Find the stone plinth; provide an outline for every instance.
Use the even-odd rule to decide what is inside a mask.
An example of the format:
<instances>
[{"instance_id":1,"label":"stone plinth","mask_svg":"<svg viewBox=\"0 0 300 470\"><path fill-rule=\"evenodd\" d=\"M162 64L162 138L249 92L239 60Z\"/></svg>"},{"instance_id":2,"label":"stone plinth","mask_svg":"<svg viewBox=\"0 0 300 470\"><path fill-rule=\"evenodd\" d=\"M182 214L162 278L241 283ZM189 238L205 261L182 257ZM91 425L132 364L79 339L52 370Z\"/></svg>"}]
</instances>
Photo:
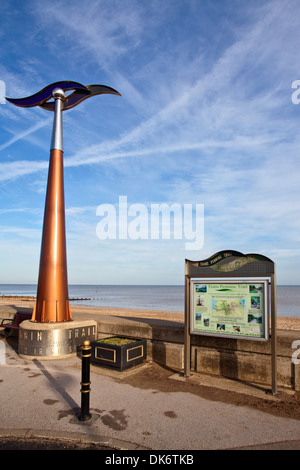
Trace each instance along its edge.
<instances>
[{"instance_id":1,"label":"stone plinth","mask_svg":"<svg viewBox=\"0 0 300 470\"><path fill-rule=\"evenodd\" d=\"M40 323L27 320L20 323L19 336L19 356L31 359L55 359L68 357L76 354L80 346L87 340L91 341L96 339L97 322L90 320L71 321L59 323Z\"/></svg>"}]
</instances>

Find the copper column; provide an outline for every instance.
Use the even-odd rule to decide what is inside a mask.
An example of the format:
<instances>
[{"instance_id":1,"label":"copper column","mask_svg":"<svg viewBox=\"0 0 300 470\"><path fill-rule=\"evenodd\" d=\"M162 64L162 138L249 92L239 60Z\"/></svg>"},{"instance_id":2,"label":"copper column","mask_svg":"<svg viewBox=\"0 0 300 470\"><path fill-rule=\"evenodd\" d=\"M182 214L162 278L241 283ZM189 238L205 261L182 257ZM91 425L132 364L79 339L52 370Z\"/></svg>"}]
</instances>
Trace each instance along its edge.
<instances>
[{"instance_id":1,"label":"copper column","mask_svg":"<svg viewBox=\"0 0 300 470\"><path fill-rule=\"evenodd\" d=\"M65 216L64 187L63 160L63 143L62 116L63 102L66 96L62 89L56 88L52 94L55 100L55 107L48 177L41 248L37 296L32 317L32 321L39 322L63 322L72 320L69 302L68 289L66 245Z\"/></svg>"}]
</instances>

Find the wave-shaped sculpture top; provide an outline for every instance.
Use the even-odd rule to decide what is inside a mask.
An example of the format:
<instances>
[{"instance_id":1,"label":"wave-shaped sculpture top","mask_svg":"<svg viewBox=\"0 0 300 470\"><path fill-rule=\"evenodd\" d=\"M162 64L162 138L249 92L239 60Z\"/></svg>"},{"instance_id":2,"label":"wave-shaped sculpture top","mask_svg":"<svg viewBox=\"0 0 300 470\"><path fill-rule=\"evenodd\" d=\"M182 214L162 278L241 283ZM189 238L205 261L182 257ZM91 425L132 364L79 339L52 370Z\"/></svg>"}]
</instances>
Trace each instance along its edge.
<instances>
[{"instance_id":1,"label":"wave-shaped sculpture top","mask_svg":"<svg viewBox=\"0 0 300 470\"><path fill-rule=\"evenodd\" d=\"M59 81L47 86L35 94L29 97L14 99L16 98L5 98L11 103L20 107L30 107L39 106L44 109L51 111L55 111L55 101L49 101L53 96L53 91L58 88L64 91L76 90L63 100L62 110L67 110L74 107L84 100L92 96L100 94L115 94L121 96L121 94L112 88L104 85L91 85L85 86L77 82L69 81Z\"/></svg>"}]
</instances>

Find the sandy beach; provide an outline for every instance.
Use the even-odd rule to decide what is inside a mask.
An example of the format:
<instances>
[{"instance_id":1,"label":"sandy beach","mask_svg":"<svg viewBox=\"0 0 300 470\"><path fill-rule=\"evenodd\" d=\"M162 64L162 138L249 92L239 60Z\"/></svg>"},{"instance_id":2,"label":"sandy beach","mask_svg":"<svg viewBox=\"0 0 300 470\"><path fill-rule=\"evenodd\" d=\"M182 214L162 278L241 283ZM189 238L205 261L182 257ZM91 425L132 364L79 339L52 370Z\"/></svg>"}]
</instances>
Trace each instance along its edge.
<instances>
[{"instance_id":1,"label":"sandy beach","mask_svg":"<svg viewBox=\"0 0 300 470\"><path fill-rule=\"evenodd\" d=\"M75 313L86 313L93 316L93 314L102 315L117 316L129 318L146 318L161 319L184 323L184 311L165 311L137 309L116 308L100 307L93 307L82 305L73 305L71 300L71 312ZM34 297L26 297L0 296L0 306L9 306L33 308L35 299ZM277 329L290 330L300 330L300 317L277 317Z\"/></svg>"}]
</instances>

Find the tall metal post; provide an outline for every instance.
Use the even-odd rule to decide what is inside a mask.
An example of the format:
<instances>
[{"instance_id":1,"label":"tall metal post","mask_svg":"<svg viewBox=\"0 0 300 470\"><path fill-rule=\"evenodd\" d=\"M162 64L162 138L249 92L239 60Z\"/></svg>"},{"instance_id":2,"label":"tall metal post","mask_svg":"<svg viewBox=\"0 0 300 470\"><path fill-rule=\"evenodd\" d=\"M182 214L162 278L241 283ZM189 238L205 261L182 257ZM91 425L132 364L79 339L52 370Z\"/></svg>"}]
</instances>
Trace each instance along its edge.
<instances>
[{"instance_id":1,"label":"tall metal post","mask_svg":"<svg viewBox=\"0 0 300 470\"><path fill-rule=\"evenodd\" d=\"M32 321L43 323L51 323L64 322L72 320L69 302L68 291L66 244L64 190L63 163L63 135L62 112L74 107L89 97L101 94L111 94L120 95L118 91L104 85L89 85L85 86L77 82L67 81L61 81L49 85L34 95L24 98L5 98L11 103L17 106L27 108L38 106L49 111L54 111L54 115L47 188L45 207L37 293L36 301L32 317ZM65 91L76 90L66 97ZM54 101L48 100L54 97Z\"/></svg>"},{"instance_id":2,"label":"tall metal post","mask_svg":"<svg viewBox=\"0 0 300 470\"><path fill-rule=\"evenodd\" d=\"M91 347L89 341L84 341L82 349L82 370L81 393L81 410L80 414L78 418L81 421L86 421L90 420L92 416L89 411L90 397L90 367Z\"/></svg>"},{"instance_id":3,"label":"tall metal post","mask_svg":"<svg viewBox=\"0 0 300 470\"><path fill-rule=\"evenodd\" d=\"M45 207L38 282L37 297L32 317L32 321L41 322L60 322L72 320L69 302L68 289L66 244L65 221L64 185L63 164L63 136L62 113L63 102L66 96L62 89L57 88L53 90L52 96L55 100L55 108L54 115L47 188Z\"/></svg>"}]
</instances>

